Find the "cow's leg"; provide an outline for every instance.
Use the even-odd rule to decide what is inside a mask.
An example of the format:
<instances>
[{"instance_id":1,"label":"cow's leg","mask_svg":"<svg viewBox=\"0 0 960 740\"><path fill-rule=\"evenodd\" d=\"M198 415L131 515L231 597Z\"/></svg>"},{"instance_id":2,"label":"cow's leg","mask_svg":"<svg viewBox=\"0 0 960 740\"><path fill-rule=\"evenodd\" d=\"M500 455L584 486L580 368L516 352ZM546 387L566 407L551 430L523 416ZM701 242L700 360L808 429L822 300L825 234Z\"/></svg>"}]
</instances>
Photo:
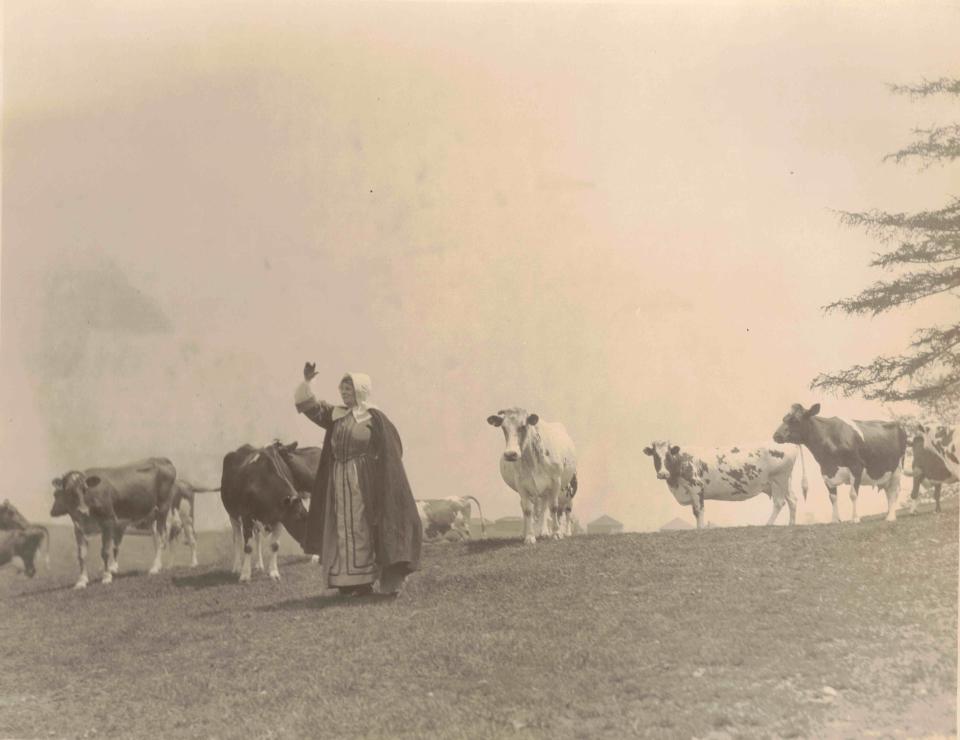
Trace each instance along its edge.
<instances>
[{"instance_id":1,"label":"cow's leg","mask_svg":"<svg viewBox=\"0 0 960 740\"><path fill-rule=\"evenodd\" d=\"M775 493L772 497L772 509L771 514L767 522L767 526L773 525L783 506L784 502L780 496Z\"/></svg>"},{"instance_id":2,"label":"cow's leg","mask_svg":"<svg viewBox=\"0 0 960 740\"><path fill-rule=\"evenodd\" d=\"M827 486L829 497L832 508L832 516L831 523L837 523L841 521L838 508L837 499L838 496L837 487L828 483Z\"/></svg>"},{"instance_id":3,"label":"cow's leg","mask_svg":"<svg viewBox=\"0 0 960 740\"><path fill-rule=\"evenodd\" d=\"M922 471L914 466L913 477L913 481L909 505L911 514L915 515L920 494L920 489L924 477Z\"/></svg>"},{"instance_id":4,"label":"cow's leg","mask_svg":"<svg viewBox=\"0 0 960 740\"><path fill-rule=\"evenodd\" d=\"M102 583L109 584L113 581L113 577L112 563L113 547L112 536L114 527L112 522L105 522L101 527L101 552L104 568L102 579Z\"/></svg>"},{"instance_id":5,"label":"cow's leg","mask_svg":"<svg viewBox=\"0 0 960 740\"><path fill-rule=\"evenodd\" d=\"M180 515L180 524L183 534L185 543L190 549L191 556L190 567L198 567L197 550L197 543L192 512L188 511L183 511Z\"/></svg>"},{"instance_id":6,"label":"cow's leg","mask_svg":"<svg viewBox=\"0 0 960 740\"><path fill-rule=\"evenodd\" d=\"M890 479L885 487L888 503L888 511L886 521L891 522L896 521L896 509L898 501L900 489L900 482L901 474L899 466L891 474Z\"/></svg>"},{"instance_id":7,"label":"cow's leg","mask_svg":"<svg viewBox=\"0 0 960 740\"><path fill-rule=\"evenodd\" d=\"M234 559L231 572L239 574L241 572L241 568L244 555L244 545L241 520L230 517L230 520L233 533Z\"/></svg>"},{"instance_id":8,"label":"cow's leg","mask_svg":"<svg viewBox=\"0 0 960 740\"><path fill-rule=\"evenodd\" d=\"M116 575L119 571L119 550L125 532L124 527L118 524L114 529L113 536L113 559L111 565L111 572Z\"/></svg>"},{"instance_id":9,"label":"cow's leg","mask_svg":"<svg viewBox=\"0 0 960 740\"><path fill-rule=\"evenodd\" d=\"M252 520L245 517L242 520L243 543L243 557L239 580L241 582L246 582L250 581L251 575L251 564L253 548L251 544L251 540L254 536L255 526Z\"/></svg>"},{"instance_id":10,"label":"cow's leg","mask_svg":"<svg viewBox=\"0 0 960 740\"><path fill-rule=\"evenodd\" d=\"M281 578L278 568L278 561L279 539L283 530L282 524L278 522L270 529L269 536L269 546L270 552L268 557L269 567L269 577L274 581L279 582Z\"/></svg>"},{"instance_id":11,"label":"cow's leg","mask_svg":"<svg viewBox=\"0 0 960 740\"><path fill-rule=\"evenodd\" d=\"M255 523L253 525L253 536L255 544L256 554L256 561L254 566L254 570L262 573L265 569L263 560L262 549L263 532L261 524Z\"/></svg>"},{"instance_id":12,"label":"cow's leg","mask_svg":"<svg viewBox=\"0 0 960 740\"><path fill-rule=\"evenodd\" d=\"M941 484L937 482L934 486L935 512L940 514L942 511L940 502L941 498Z\"/></svg>"},{"instance_id":13,"label":"cow's leg","mask_svg":"<svg viewBox=\"0 0 960 740\"><path fill-rule=\"evenodd\" d=\"M535 515L535 510L534 503L528 494L521 493L521 506L523 515L524 525L523 531L524 535L524 544L536 544Z\"/></svg>"},{"instance_id":14,"label":"cow's leg","mask_svg":"<svg viewBox=\"0 0 960 740\"><path fill-rule=\"evenodd\" d=\"M548 494L547 504L549 505L549 522L550 536L554 539L560 539L564 536L560 528L560 481L558 477L552 484Z\"/></svg>"},{"instance_id":15,"label":"cow's leg","mask_svg":"<svg viewBox=\"0 0 960 740\"><path fill-rule=\"evenodd\" d=\"M86 587L89 581L87 570L87 539L80 526L75 525L74 530L77 547L77 551L80 570L79 578L74 587L76 589L82 589Z\"/></svg>"},{"instance_id":16,"label":"cow's leg","mask_svg":"<svg viewBox=\"0 0 960 740\"><path fill-rule=\"evenodd\" d=\"M160 572L162 567L163 537L159 524L156 517L151 525L151 529L155 551L155 555L154 560L148 572L149 575L154 575Z\"/></svg>"},{"instance_id":17,"label":"cow's leg","mask_svg":"<svg viewBox=\"0 0 960 740\"><path fill-rule=\"evenodd\" d=\"M704 501L702 492L698 491L691 491L691 506L694 517L695 517L697 529L701 529L704 528Z\"/></svg>"}]
</instances>

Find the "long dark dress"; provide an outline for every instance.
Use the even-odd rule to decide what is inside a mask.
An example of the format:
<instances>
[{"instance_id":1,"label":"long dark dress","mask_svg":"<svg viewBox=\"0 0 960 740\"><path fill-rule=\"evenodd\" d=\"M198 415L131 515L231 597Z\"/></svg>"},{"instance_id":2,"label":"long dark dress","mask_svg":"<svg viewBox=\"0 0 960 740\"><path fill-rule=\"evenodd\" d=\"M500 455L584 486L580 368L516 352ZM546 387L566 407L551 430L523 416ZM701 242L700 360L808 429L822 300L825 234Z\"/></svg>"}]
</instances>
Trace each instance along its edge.
<instances>
[{"instance_id":1,"label":"long dark dress","mask_svg":"<svg viewBox=\"0 0 960 740\"><path fill-rule=\"evenodd\" d=\"M402 463L402 446L396 429L382 412L370 408L368 419L358 423L350 412L334 420L334 406L321 402L300 411L327 431L311 499L304 549L308 553L320 555L326 583L341 588L369 584L379 579L381 592L395 592L408 574L419 567L422 526Z\"/></svg>"}]
</instances>

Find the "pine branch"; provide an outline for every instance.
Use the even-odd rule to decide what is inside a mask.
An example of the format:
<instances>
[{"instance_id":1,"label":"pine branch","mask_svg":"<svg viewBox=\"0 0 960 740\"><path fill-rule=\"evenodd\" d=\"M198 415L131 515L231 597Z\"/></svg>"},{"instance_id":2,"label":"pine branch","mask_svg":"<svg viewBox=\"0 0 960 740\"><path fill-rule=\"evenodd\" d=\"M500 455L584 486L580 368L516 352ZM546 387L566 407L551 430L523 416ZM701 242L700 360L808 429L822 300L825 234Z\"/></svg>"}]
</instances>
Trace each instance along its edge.
<instances>
[{"instance_id":1,"label":"pine branch","mask_svg":"<svg viewBox=\"0 0 960 740\"><path fill-rule=\"evenodd\" d=\"M837 393L843 396L859 395L868 400L892 401L911 401L927 405L955 403L960 397L960 323L946 329L934 328L922 330L911 343L914 354L877 358L869 365L859 365L834 373L819 374L811 383L811 387Z\"/></svg>"},{"instance_id":2,"label":"pine branch","mask_svg":"<svg viewBox=\"0 0 960 740\"><path fill-rule=\"evenodd\" d=\"M869 266L887 268L899 265L930 264L945 264L953 261L960 260L960 236L955 238L931 237L919 242L904 242L896 249L889 252L876 254Z\"/></svg>"},{"instance_id":3,"label":"pine branch","mask_svg":"<svg viewBox=\"0 0 960 740\"><path fill-rule=\"evenodd\" d=\"M897 237L903 237L918 231L936 234L943 234L960 240L960 198L953 198L946 206L938 210L913 213L892 213L876 210L864 212L853 212L839 211L840 220L844 225L864 228L868 234L881 241L889 241Z\"/></svg>"},{"instance_id":4,"label":"pine branch","mask_svg":"<svg viewBox=\"0 0 960 740\"><path fill-rule=\"evenodd\" d=\"M897 151L883 157L883 162L892 159L898 164L904 160L915 157L922 161L922 170L937 162L950 162L960 157L960 125L955 124L931 129L915 129L914 134L924 137Z\"/></svg>"},{"instance_id":5,"label":"pine branch","mask_svg":"<svg viewBox=\"0 0 960 740\"><path fill-rule=\"evenodd\" d=\"M960 289L960 266L952 266L945 269L910 273L892 281L884 282L877 282L852 298L833 302L822 308L826 312L840 310L852 314L867 314L877 315L899 306L910 305L922 299L954 290Z\"/></svg>"},{"instance_id":6,"label":"pine branch","mask_svg":"<svg viewBox=\"0 0 960 740\"><path fill-rule=\"evenodd\" d=\"M938 94L945 94L960 95L960 78L953 78L943 77L934 81L924 80L920 85L900 85L888 84L890 91L896 94L905 94L912 98L923 97Z\"/></svg>"}]
</instances>

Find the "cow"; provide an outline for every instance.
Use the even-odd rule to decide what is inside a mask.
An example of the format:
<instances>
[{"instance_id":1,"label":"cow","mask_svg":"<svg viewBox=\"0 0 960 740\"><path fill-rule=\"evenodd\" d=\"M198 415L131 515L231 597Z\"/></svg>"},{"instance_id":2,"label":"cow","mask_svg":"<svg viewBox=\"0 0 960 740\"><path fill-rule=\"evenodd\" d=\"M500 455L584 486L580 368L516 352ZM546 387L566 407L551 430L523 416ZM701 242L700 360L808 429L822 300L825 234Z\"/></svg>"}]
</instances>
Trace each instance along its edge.
<instances>
[{"instance_id":1,"label":"cow","mask_svg":"<svg viewBox=\"0 0 960 740\"><path fill-rule=\"evenodd\" d=\"M573 442L562 424L542 422L537 414L516 407L502 410L488 417L487 422L503 431L506 447L500 459L501 476L508 486L519 494L524 520L524 544L535 544L537 535L542 533L543 518L549 506L548 535L558 540L570 533L561 527L561 509L569 522L567 510L571 504L572 493L576 491L576 454Z\"/></svg>"},{"instance_id":2,"label":"cow","mask_svg":"<svg viewBox=\"0 0 960 740\"><path fill-rule=\"evenodd\" d=\"M0 506L0 535L4 536L4 541L8 542L13 554L21 558L24 562L26 574L31 578L36 571L33 563L37 548L42 542L46 542L45 563L49 567L49 551L50 543L48 530L43 526L31 524L9 500L5 499ZM19 539L5 537L7 531L20 531L25 532L30 530L31 536ZM35 536L39 530L41 539L36 543L37 547L33 547ZM24 553L29 556L29 561L24 557ZM9 560L4 560L0 565L5 564Z\"/></svg>"},{"instance_id":3,"label":"cow","mask_svg":"<svg viewBox=\"0 0 960 740\"><path fill-rule=\"evenodd\" d=\"M14 529L0 531L0 566L8 564L14 557L18 557L23 562L25 574L32 579L36 572L35 557L45 538L47 543L47 552L49 552L49 534L44 526L30 526L24 529ZM49 555L46 560L49 562Z\"/></svg>"},{"instance_id":4,"label":"cow","mask_svg":"<svg viewBox=\"0 0 960 740\"><path fill-rule=\"evenodd\" d=\"M819 416L820 404L815 404L808 410L800 404L793 404L772 437L778 443L805 444L819 464L822 477L827 487L832 507L832 522L840 522L837 504L837 486L849 483L852 506L852 521L858 524L857 500L861 484L871 485L886 492L888 505L887 522L896 521L896 508L907 441L907 434L901 425L895 422L850 420L837 417L824 418Z\"/></svg>"},{"instance_id":5,"label":"cow","mask_svg":"<svg viewBox=\"0 0 960 740\"><path fill-rule=\"evenodd\" d=\"M471 501L476 503L481 520L481 537L485 536L485 527L480 502L472 496L450 497L442 499L428 499L416 500L417 509L420 516L425 536L429 538L440 537L451 531L467 538L471 537L469 524L472 512Z\"/></svg>"},{"instance_id":6,"label":"cow","mask_svg":"<svg viewBox=\"0 0 960 740\"><path fill-rule=\"evenodd\" d=\"M154 542L155 556L149 574L159 573L161 569L167 518L172 503L176 469L168 458L156 457L117 467L91 468L82 472L74 470L54 480L54 501L51 511L53 517L69 515L73 523L81 575L73 588L82 589L88 585L87 562L87 537L97 533L101 534L101 552L104 564L103 584L109 584L119 570L118 555L125 527L132 522L149 521Z\"/></svg>"},{"instance_id":7,"label":"cow","mask_svg":"<svg viewBox=\"0 0 960 740\"><path fill-rule=\"evenodd\" d=\"M197 543L195 527L195 497L196 493L215 492L219 491L220 487L202 487L180 478L174 482L174 491L169 526L169 534L168 541L172 545L182 531L185 543L190 548L191 554L190 568L198 566L197 551Z\"/></svg>"},{"instance_id":8,"label":"cow","mask_svg":"<svg viewBox=\"0 0 960 740\"><path fill-rule=\"evenodd\" d=\"M230 519L234 536L234 555L233 573L239 572L239 582L249 582L251 575L251 540L258 524L270 534L269 577L275 581L280 581L278 562L279 538L284 528L302 545L305 536L307 512L303 499L293 480L292 472L275 444L260 449L246 444L224 456L221 483L221 499Z\"/></svg>"},{"instance_id":9,"label":"cow","mask_svg":"<svg viewBox=\"0 0 960 740\"><path fill-rule=\"evenodd\" d=\"M913 459L911 471L904 470L905 475L912 476L913 480L910 503L910 513L915 513L921 485L926 484L933 487L936 513L942 512L940 500L942 485L957 482L960 477L960 466L957 458L956 441L960 436L960 428L956 427L918 425L911 441L911 446Z\"/></svg>"},{"instance_id":10,"label":"cow","mask_svg":"<svg viewBox=\"0 0 960 740\"><path fill-rule=\"evenodd\" d=\"M306 497L310 496L316 477L322 451L322 447L298 447L297 441L287 444L275 440L273 444L290 470L292 480L297 490Z\"/></svg>"},{"instance_id":11,"label":"cow","mask_svg":"<svg viewBox=\"0 0 960 740\"><path fill-rule=\"evenodd\" d=\"M773 508L767 524L772 526L786 501L789 511L789 525L795 525L797 500L790 487L790 478L797 459L799 448L762 445L723 447L705 449L685 448L662 441L656 441L642 451L652 458L657 478L666 482L669 490L680 505L691 505L698 529L705 527L705 500L732 501L743 501L764 493L771 497ZM805 499L807 492L805 475L801 483Z\"/></svg>"}]
</instances>

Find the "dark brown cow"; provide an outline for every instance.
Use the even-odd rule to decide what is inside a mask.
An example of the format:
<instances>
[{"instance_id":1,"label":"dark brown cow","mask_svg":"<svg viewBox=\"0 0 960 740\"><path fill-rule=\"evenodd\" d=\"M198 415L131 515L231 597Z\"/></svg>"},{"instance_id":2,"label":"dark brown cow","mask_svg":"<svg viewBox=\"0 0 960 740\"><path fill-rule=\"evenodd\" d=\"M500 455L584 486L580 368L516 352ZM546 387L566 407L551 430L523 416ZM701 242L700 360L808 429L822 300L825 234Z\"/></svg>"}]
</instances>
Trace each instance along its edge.
<instances>
[{"instance_id":1,"label":"dark brown cow","mask_svg":"<svg viewBox=\"0 0 960 740\"><path fill-rule=\"evenodd\" d=\"M36 571L34 560L38 548L42 542L46 541L45 562L49 567L49 551L50 543L48 530L43 526L31 524L9 500L4 500L0 506L0 535L5 543L3 553L0 553L0 565L6 564L14 556L19 556L24 563L26 574L31 578ZM31 532L29 537L16 538L6 536L9 531ZM39 532L40 540L35 539Z\"/></svg>"},{"instance_id":2,"label":"dark brown cow","mask_svg":"<svg viewBox=\"0 0 960 740\"><path fill-rule=\"evenodd\" d=\"M49 535L46 528L38 526L30 526L24 529L17 529L0 531L0 566L8 564L15 557L19 557L24 564L24 572L28 577L32 577L36 574L35 560L36 554L46 537L47 547L49 552Z\"/></svg>"},{"instance_id":3,"label":"dark brown cow","mask_svg":"<svg viewBox=\"0 0 960 740\"><path fill-rule=\"evenodd\" d=\"M276 445L260 448L244 445L224 457L221 484L221 498L233 526L235 550L233 572L239 572L241 582L249 582L251 574L252 539L257 525L262 525L270 535L269 576L276 581L280 580L277 560L278 540L284 528L302 545L305 534L307 511L293 478L292 472Z\"/></svg>"},{"instance_id":4,"label":"dark brown cow","mask_svg":"<svg viewBox=\"0 0 960 740\"><path fill-rule=\"evenodd\" d=\"M82 472L70 471L61 478L54 479L54 501L50 516L69 515L74 525L80 569L80 576L74 588L85 588L89 581L87 570L87 536L99 533L102 539L101 552L104 564L103 583L109 584L119 568L118 562L119 548L125 527L133 522L149 520L155 547L155 559L148 573L155 574L161 570L167 518L172 502L176 469L167 458L150 458L119 467L88 469Z\"/></svg>"},{"instance_id":5,"label":"dark brown cow","mask_svg":"<svg viewBox=\"0 0 960 740\"><path fill-rule=\"evenodd\" d=\"M791 443L806 445L820 465L822 477L828 489L833 511L833 522L840 521L837 505L837 486L849 483L853 511L852 522L859 522L856 507L860 484L866 484L885 490L888 503L887 521L895 521L897 499L899 494L903 460L907 444L907 434L897 422L848 420L836 417L826 418L819 417L820 403L806 410L799 404L794 404L772 437L778 444Z\"/></svg>"},{"instance_id":6,"label":"dark brown cow","mask_svg":"<svg viewBox=\"0 0 960 740\"><path fill-rule=\"evenodd\" d=\"M957 482L958 478L957 459L954 444L955 437L960 437L955 428L943 426L933 427L918 425L911 444L913 457L912 471L905 471L906 475L911 475L913 479L910 504L911 513L915 512L921 486L925 483L933 488L936 513L942 512L940 501L942 485Z\"/></svg>"}]
</instances>

